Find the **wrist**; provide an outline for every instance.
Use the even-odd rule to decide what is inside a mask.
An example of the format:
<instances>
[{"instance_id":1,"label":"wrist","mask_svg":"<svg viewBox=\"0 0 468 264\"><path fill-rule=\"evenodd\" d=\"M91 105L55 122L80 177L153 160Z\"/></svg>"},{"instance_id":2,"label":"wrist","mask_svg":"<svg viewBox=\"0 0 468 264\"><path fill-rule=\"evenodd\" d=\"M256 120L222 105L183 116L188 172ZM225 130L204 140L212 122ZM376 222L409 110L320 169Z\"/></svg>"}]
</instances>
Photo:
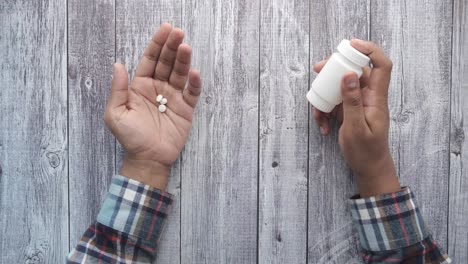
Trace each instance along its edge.
<instances>
[{"instance_id":1,"label":"wrist","mask_svg":"<svg viewBox=\"0 0 468 264\"><path fill-rule=\"evenodd\" d=\"M357 182L359 190L360 197L367 197L400 191L401 188L393 161L390 155L386 158L379 162L375 163L369 168L365 172L359 173L355 173L357 178Z\"/></svg>"},{"instance_id":2,"label":"wrist","mask_svg":"<svg viewBox=\"0 0 468 264\"><path fill-rule=\"evenodd\" d=\"M150 160L142 160L133 158L126 155L123 160L121 168L119 173L123 176L135 180L163 191L166 189L171 167L156 161Z\"/></svg>"}]
</instances>

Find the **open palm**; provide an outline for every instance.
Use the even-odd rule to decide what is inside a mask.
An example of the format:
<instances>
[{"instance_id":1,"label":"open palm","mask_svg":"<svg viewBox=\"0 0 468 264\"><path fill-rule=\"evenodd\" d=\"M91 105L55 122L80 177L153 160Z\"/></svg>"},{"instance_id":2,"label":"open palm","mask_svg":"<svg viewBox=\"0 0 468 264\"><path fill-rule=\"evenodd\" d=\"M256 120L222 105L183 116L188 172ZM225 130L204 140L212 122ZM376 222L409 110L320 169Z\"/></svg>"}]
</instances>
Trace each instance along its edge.
<instances>
[{"instance_id":1,"label":"open palm","mask_svg":"<svg viewBox=\"0 0 468 264\"><path fill-rule=\"evenodd\" d=\"M126 159L150 161L169 167L175 162L187 139L191 126L194 109L201 91L201 82L199 72L190 68L191 50L190 45L182 44L184 36L183 31L168 24L163 24L154 36L147 47L135 73L134 78L129 87L127 71L123 65L116 63L114 67L114 73L111 94L108 101L104 117L105 122L116 138L123 146L126 152ZM167 109L164 113L158 110L159 103L155 101L158 94L167 98Z\"/></svg>"}]
</instances>

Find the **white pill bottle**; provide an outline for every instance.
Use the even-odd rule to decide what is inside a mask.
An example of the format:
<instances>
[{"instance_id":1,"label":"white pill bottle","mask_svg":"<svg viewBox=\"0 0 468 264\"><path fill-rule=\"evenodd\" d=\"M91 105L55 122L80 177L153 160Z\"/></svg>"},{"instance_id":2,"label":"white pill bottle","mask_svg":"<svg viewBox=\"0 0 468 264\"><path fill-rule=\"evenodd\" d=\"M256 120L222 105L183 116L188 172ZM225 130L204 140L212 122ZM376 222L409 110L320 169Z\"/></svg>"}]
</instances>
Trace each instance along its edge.
<instances>
[{"instance_id":1,"label":"white pill bottle","mask_svg":"<svg viewBox=\"0 0 468 264\"><path fill-rule=\"evenodd\" d=\"M328 113L332 111L334 107L342 102L341 89L341 82L343 77L346 73L351 71L356 73L360 78L363 72L362 68L369 65L370 58L363 54L351 46L349 40L343 39L337 48L337 52L332 55L322 69L313 82L307 96L308 101L317 109L323 112Z\"/></svg>"}]
</instances>

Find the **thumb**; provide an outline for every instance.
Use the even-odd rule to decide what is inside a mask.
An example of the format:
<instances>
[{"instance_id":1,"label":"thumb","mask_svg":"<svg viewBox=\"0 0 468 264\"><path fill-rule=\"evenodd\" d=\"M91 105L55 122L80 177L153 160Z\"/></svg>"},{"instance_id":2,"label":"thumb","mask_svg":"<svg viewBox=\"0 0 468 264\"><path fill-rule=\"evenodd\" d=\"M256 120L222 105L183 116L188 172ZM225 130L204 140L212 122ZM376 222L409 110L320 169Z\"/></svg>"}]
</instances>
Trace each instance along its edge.
<instances>
[{"instance_id":1,"label":"thumb","mask_svg":"<svg viewBox=\"0 0 468 264\"><path fill-rule=\"evenodd\" d=\"M360 87L358 75L352 72L345 74L342 80L341 86L341 90L343 99L343 122L351 124L365 124L364 113L362 99L362 95Z\"/></svg>"},{"instance_id":2,"label":"thumb","mask_svg":"<svg viewBox=\"0 0 468 264\"><path fill-rule=\"evenodd\" d=\"M108 103L108 107L114 108L118 107L127 103L128 97L128 75L124 65L119 63L115 63L113 70L113 76L111 88L111 92Z\"/></svg>"}]
</instances>

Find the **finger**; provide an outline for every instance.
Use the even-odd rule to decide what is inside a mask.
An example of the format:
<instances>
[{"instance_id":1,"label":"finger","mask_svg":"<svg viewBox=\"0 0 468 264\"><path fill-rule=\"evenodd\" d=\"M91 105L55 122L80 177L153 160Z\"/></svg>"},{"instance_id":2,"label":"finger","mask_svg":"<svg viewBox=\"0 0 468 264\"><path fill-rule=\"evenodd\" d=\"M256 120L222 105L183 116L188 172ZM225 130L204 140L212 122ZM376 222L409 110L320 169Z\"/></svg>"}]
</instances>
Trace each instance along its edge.
<instances>
[{"instance_id":1,"label":"finger","mask_svg":"<svg viewBox=\"0 0 468 264\"><path fill-rule=\"evenodd\" d=\"M340 127L343 121L343 105L341 104L337 106L335 108L336 111L335 116L336 120Z\"/></svg>"},{"instance_id":2,"label":"finger","mask_svg":"<svg viewBox=\"0 0 468 264\"><path fill-rule=\"evenodd\" d=\"M322 112L319 110L314 108L313 111L313 117L316 123L319 128L321 134L325 136L329 134L330 132L330 115L327 113Z\"/></svg>"},{"instance_id":3,"label":"finger","mask_svg":"<svg viewBox=\"0 0 468 264\"><path fill-rule=\"evenodd\" d=\"M360 82L360 87L363 88L368 86L369 82L370 75L371 71L370 67L365 67L361 70L363 70L363 73L359 80Z\"/></svg>"},{"instance_id":4,"label":"finger","mask_svg":"<svg viewBox=\"0 0 468 264\"><path fill-rule=\"evenodd\" d=\"M160 27L146 48L142 57L136 69L135 76L140 77L153 77L154 71L162 49L173 27L168 23L163 23Z\"/></svg>"},{"instance_id":5,"label":"finger","mask_svg":"<svg viewBox=\"0 0 468 264\"><path fill-rule=\"evenodd\" d=\"M343 122L355 126L360 126L367 125L364 118L364 112L363 107L361 90L359 87L359 81L357 75L353 72L346 73L341 83L342 94L343 100Z\"/></svg>"},{"instance_id":6,"label":"finger","mask_svg":"<svg viewBox=\"0 0 468 264\"><path fill-rule=\"evenodd\" d=\"M351 45L358 50L368 56L371 60L373 66L369 80L368 85L369 89L376 91L377 95L387 97L391 74L392 68L392 63L390 59L386 56L382 49L375 44L367 41L356 39L351 40Z\"/></svg>"},{"instance_id":7,"label":"finger","mask_svg":"<svg viewBox=\"0 0 468 264\"><path fill-rule=\"evenodd\" d=\"M329 58L325 59L313 65L313 68L314 72L319 73L325 65L328 60L328 59Z\"/></svg>"},{"instance_id":8,"label":"finger","mask_svg":"<svg viewBox=\"0 0 468 264\"><path fill-rule=\"evenodd\" d=\"M188 85L184 92L183 96L185 101L192 107L195 107L201 93L201 89L202 85L201 81L200 74L197 70L192 69L189 73L188 81Z\"/></svg>"},{"instance_id":9,"label":"finger","mask_svg":"<svg viewBox=\"0 0 468 264\"><path fill-rule=\"evenodd\" d=\"M358 39L352 39L351 41L351 45L358 50L369 57L370 58L374 68L389 69L391 69L392 65L392 64L391 60L387 57L381 48L374 43Z\"/></svg>"},{"instance_id":10,"label":"finger","mask_svg":"<svg viewBox=\"0 0 468 264\"><path fill-rule=\"evenodd\" d=\"M192 51L190 46L186 44L181 44L178 49L175 63L174 67L170 75L169 82L171 84L178 89L183 90L186 84L190 68L191 56Z\"/></svg>"},{"instance_id":11,"label":"finger","mask_svg":"<svg viewBox=\"0 0 468 264\"><path fill-rule=\"evenodd\" d=\"M115 62L113 72L113 76L111 88L111 91L108 102L108 107L112 109L126 104L128 100L128 75L124 65Z\"/></svg>"},{"instance_id":12,"label":"finger","mask_svg":"<svg viewBox=\"0 0 468 264\"><path fill-rule=\"evenodd\" d=\"M174 28L170 33L167 40L162 49L158 62L157 61L154 77L163 81L168 81L173 67L175 62L177 52L179 45L183 42L184 34L182 30L178 28Z\"/></svg>"}]
</instances>

